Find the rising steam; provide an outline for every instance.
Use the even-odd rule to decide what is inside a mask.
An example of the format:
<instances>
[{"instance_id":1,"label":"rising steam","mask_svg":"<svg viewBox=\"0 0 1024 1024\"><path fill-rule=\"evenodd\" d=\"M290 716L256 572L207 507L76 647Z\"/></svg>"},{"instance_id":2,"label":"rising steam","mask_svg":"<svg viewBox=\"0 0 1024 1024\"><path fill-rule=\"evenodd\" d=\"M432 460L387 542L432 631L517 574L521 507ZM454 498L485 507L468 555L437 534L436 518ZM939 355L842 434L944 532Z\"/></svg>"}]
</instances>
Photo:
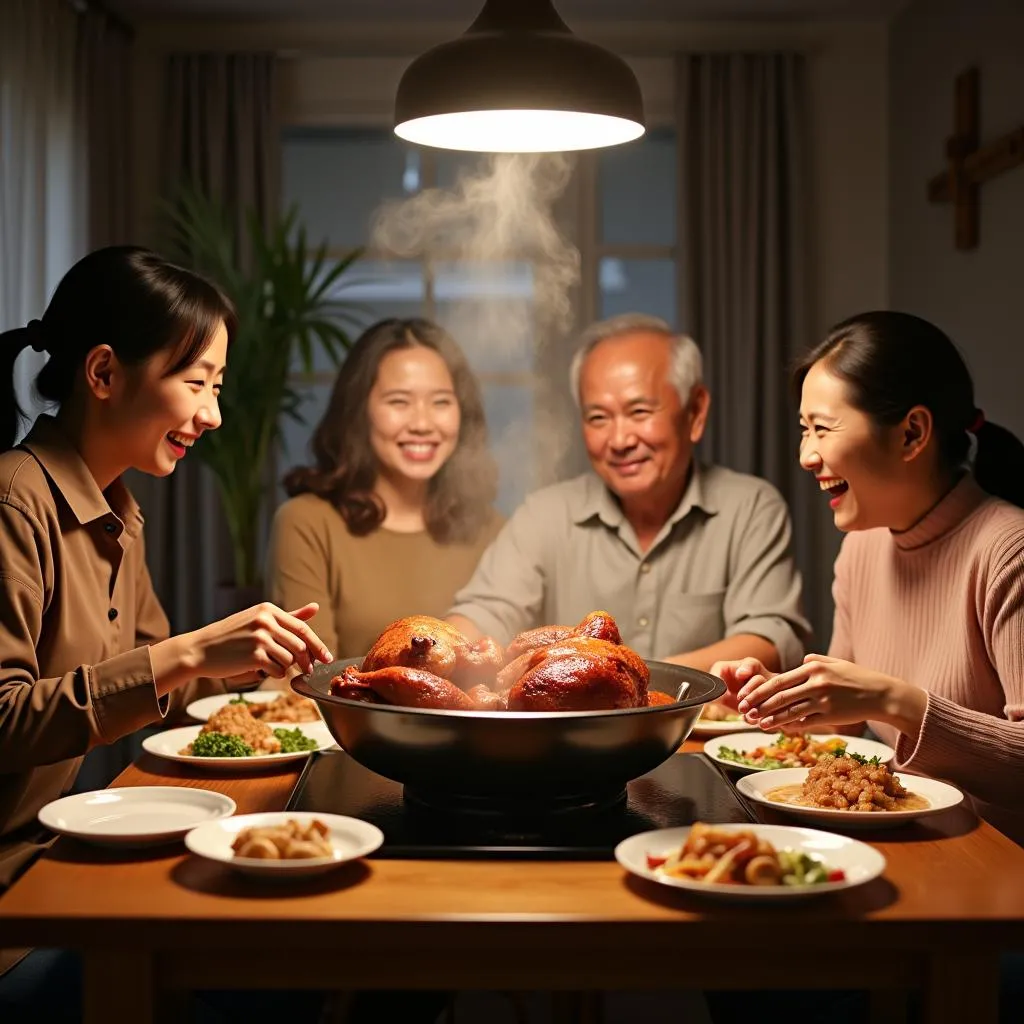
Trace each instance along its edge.
<instances>
[{"instance_id":1,"label":"rising steam","mask_svg":"<svg viewBox=\"0 0 1024 1024\"><path fill-rule=\"evenodd\" d=\"M579 253L558 227L555 209L572 173L571 159L561 154L498 154L482 159L478 169L461 175L452 189L431 188L407 199L388 202L377 212L373 227L373 246L394 258L428 260L433 270L437 320L452 333L478 372L496 374L512 383L515 375L535 372L543 383L535 389L533 415L521 415L510 423L488 423L505 485L523 491L555 479L577 428L562 376L565 361L551 358L573 326L575 290L580 278ZM523 456L538 452L533 460Z\"/></svg>"}]
</instances>

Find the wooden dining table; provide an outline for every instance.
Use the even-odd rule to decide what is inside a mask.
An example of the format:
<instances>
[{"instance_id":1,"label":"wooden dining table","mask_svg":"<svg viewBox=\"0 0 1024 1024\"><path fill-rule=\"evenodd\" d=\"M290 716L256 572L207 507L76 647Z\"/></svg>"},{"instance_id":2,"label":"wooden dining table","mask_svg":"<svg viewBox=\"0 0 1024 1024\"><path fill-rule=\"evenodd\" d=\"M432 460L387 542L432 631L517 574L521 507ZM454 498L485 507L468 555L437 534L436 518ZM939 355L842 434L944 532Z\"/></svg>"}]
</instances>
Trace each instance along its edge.
<instances>
[{"instance_id":1,"label":"wooden dining table","mask_svg":"<svg viewBox=\"0 0 1024 1024\"><path fill-rule=\"evenodd\" d=\"M962 806L899 828L859 833L888 859L884 875L865 885L808 900L766 904L712 901L634 877L612 861L365 859L303 881L267 882L188 854L182 845L120 852L61 838L0 899L0 947L33 946L73 948L84 956L84 1024L152 1024L166 995L200 989L428 989L586 992L635 989L871 989L872 1020L890 1019L908 989L922 993L922 1019L930 1024L994 1024L997 1018L999 956L1002 951L1024 949L1024 850ZM238 813L284 809L300 773L291 767L263 774L208 774L145 754L116 780L115 786L174 785L217 790L236 800ZM676 756L705 756L691 739ZM567 1001L568 1008L588 1006L585 1000Z\"/></svg>"}]
</instances>

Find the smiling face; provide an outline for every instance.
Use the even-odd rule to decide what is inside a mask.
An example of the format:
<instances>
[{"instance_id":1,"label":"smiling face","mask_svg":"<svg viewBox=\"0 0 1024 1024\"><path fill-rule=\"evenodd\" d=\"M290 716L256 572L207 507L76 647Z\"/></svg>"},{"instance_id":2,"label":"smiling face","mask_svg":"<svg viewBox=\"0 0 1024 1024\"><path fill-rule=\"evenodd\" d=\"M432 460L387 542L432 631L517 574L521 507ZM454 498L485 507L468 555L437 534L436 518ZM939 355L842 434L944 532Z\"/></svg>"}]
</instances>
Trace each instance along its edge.
<instances>
[{"instance_id":1,"label":"smiling face","mask_svg":"<svg viewBox=\"0 0 1024 1024\"><path fill-rule=\"evenodd\" d=\"M367 404L371 445L378 464L378 472L396 483L415 481L426 482L436 475L455 450L460 431L460 411L451 375L444 360L434 349L420 345L392 349L382 358Z\"/></svg>"},{"instance_id":2,"label":"smiling face","mask_svg":"<svg viewBox=\"0 0 1024 1024\"><path fill-rule=\"evenodd\" d=\"M584 441L593 469L609 488L625 502L646 501L662 502L671 495L681 495L689 470L694 446L703 434L707 408L707 391L698 385L685 408L670 378L672 348L670 339L659 333L639 331L599 342L582 361L579 387Z\"/></svg>"},{"instance_id":3,"label":"smiling face","mask_svg":"<svg viewBox=\"0 0 1024 1024\"><path fill-rule=\"evenodd\" d=\"M824 361L818 361L808 371L802 386L800 414L801 429L800 462L802 467L815 475L832 508L836 527L845 532L879 527L904 528L920 503L916 474L908 472L908 461L914 458L914 449L906 446L906 425L902 423L892 427L880 427L866 414L849 403L847 383L830 373Z\"/></svg>"},{"instance_id":4,"label":"smiling face","mask_svg":"<svg viewBox=\"0 0 1024 1024\"><path fill-rule=\"evenodd\" d=\"M116 441L121 459L126 465L154 476L168 476L203 432L220 427L219 395L227 357L228 337L226 326L222 322L218 326L210 343L192 365L168 374L175 358L175 352L160 351L139 365L111 376L112 385L105 406L104 427Z\"/></svg>"}]
</instances>

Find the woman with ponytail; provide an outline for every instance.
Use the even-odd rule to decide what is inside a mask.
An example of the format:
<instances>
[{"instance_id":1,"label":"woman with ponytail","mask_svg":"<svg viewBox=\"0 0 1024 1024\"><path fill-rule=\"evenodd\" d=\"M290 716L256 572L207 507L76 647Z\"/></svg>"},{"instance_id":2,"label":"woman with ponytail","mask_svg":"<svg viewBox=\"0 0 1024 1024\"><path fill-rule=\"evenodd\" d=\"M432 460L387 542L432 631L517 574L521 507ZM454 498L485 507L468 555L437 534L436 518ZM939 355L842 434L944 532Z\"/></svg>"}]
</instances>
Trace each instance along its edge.
<instances>
[{"instance_id":1,"label":"woman with ponytail","mask_svg":"<svg viewBox=\"0 0 1024 1024\"><path fill-rule=\"evenodd\" d=\"M838 325L798 366L794 380L800 393L801 465L815 476L844 539L834 575L835 620L828 656L812 653L799 668L773 676L754 661L718 665L747 721L770 731L788 727L818 731L863 721L895 748L899 769L950 779L973 796L977 811L1019 842L1024 840L1020 779L1024 761L1024 451L1016 436L987 420L976 404L970 372L950 339L935 326L911 314L883 311L861 314Z\"/></svg>"},{"instance_id":2,"label":"woman with ponytail","mask_svg":"<svg viewBox=\"0 0 1024 1024\"><path fill-rule=\"evenodd\" d=\"M204 432L219 427L218 397L236 318L230 303L213 283L142 248L112 247L93 252L67 271L40 320L0 335L0 893L48 840L35 821L39 809L72 787L84 753L160 720L195 696L200 688L222 690L332 658L306 621L316 612L315 603L289 613L265 603L188 634L172 637L145 566L141 513L121 478L128 468L163 477L170 474ZM41 397L58 406L55 415L40 415L20 445L15 443L21 420L13 383L14 361L28 346L49 356L35 383ZM14 959L0 951L0 973Z\"/></svg>"}]
</instances>

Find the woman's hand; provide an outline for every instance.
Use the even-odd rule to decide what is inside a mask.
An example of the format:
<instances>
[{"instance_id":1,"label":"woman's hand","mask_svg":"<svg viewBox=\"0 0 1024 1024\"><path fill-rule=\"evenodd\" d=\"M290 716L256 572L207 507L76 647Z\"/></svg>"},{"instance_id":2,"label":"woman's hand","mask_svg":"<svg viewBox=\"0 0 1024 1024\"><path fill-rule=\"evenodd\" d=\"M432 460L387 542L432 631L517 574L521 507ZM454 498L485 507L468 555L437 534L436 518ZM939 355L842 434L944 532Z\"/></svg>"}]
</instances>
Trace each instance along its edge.
<instances>
[{"instance_id":1,"label":"woman's hand","mask_svg":"<svg viewBox=\"0 0 1024 1024\"><path fill-rule=\"evenodd\" d=\"M721 705L738 711L738 696L744 686L754 678L769 679L774 677L774 673L770 672L758 659L752 657L736 661L722 661L714 663L709 670L711 674L720 677L727 685L727 693L713 703Z\"/></svg>"},{"instance_id":2,"label":"woman's hand","mask_svg":"<svg viewBox=\"0 0 1024 1024\"><path fill-rule=\"evenodd\" d=\"M295 665L304 672L309 672L317 661L330 662L334 658L306 621L318 612L318 604L312 603L288 613L268 601L191 632L152 646L151 655L159 693L165 693L199 676L228 679L236 683L252 682L269 676L284 678Z\"/></svg>"},{"instance_id":3,"label":"woman's hand","mask_svg":"<svg viewBox=\"0 0 1024 1024\"><path fill-rule=\"evenodd\" d=\"M799 723L801 727L808 730L821 726L841 726L871 720L889 723L910 736L917 736L927 705L926 692L903 681L849 662L811 653L798 668L770 677L764 674L754 675L739 689L738 708L748 722L766 730L780 729Z\"/></svg>"}]
</instances>

